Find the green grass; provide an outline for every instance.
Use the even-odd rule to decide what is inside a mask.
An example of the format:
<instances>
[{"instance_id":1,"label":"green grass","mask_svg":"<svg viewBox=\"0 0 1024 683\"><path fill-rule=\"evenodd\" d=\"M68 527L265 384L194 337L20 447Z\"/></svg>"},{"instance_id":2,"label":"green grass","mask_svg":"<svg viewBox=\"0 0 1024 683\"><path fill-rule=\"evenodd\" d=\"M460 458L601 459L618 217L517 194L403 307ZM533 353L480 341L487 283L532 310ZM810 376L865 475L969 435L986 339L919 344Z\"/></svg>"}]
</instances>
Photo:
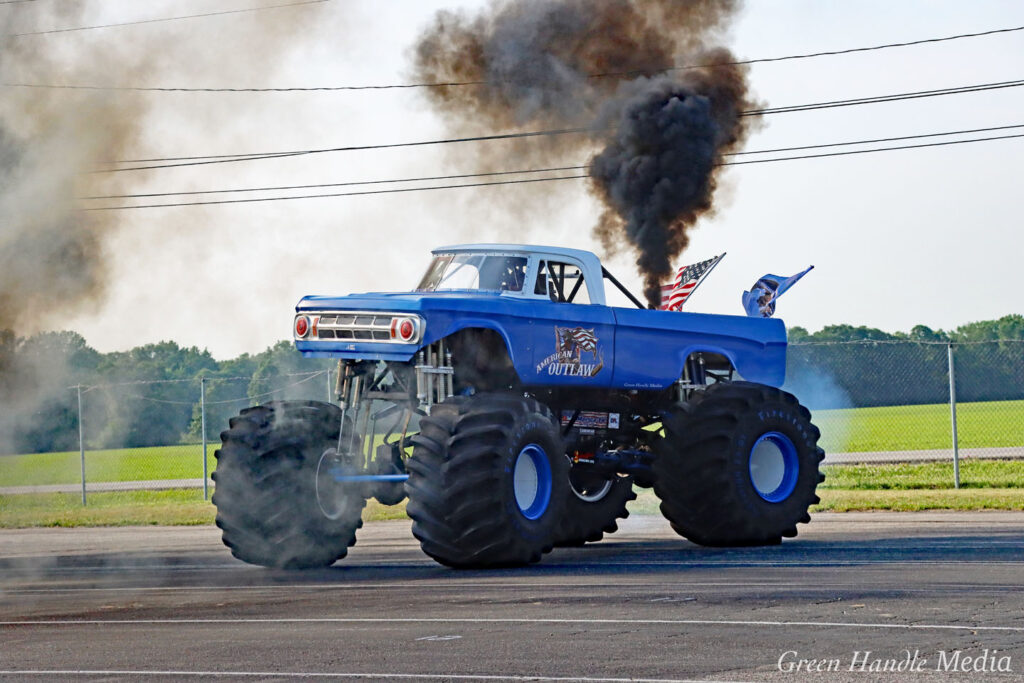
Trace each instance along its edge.
<instances>
[{"instance_id":1,"label":"green grass","mask_svg":"<svg viewBox=\"0 0 1024 683\"><path fill-rule=\"evenodd\" d=\"M876 465L841 465L823 467L827 480L817 489L822 502L811 510L836 512L878 510L901 511L945 510L1024 510L1024 461L995 461L965 460L960 465L960 489L953 489L954 476L952 463L911 463Z\"/></svg>"},{"instance_id":2,"label":"green grass","mask_svg":"<svg viewBox=\"0 0 1024 683\"><path fill-rule=\"evenodd\" d=\"M88 495L88 505L83 507L79 494L32 494L0 496L0 528L103 526L164 525L198 525L213 524L215 509L211 503L202 499L202 492L198 490L167 490L163 491L135 491L92 493Z\"/></svg>"},{"instance_id":3,"label":"green grass","mask_svg":"<svg viewBox=\"0 0 1024 683\"><path fill-rule=\"evenodd\" d=\"M86 451L86 480L93 482L112 482L169 479L202 478L202 449L201 444L193 445ZM54 484L72 484L80 482L80 455L77 451L39 454L0 456L0 486L20 486ZM214 452L220 443L208 445L208 468L211 473L215 465Z\"/></svg>"},{"instance_id":4,"label":"green grass","mask_svg":"<svg viewBox=\"0 0 1024 683\"><path fill-rule=\"evenodd\" d=\"M119 526L172 525L213 525L216 510L211 503L203 501L199 492L190 490L90 493L88 506L82 507L78 496L71 494L43 494L0 496L0 528ZM820 489L821 503L812 508L812 512L825 511L839 512L856 511L994 510L1024 511L1024 488L965 488L959 489ZM363 516L366 521L407 519L404 505L386 507L369 500ZM633 515L659 515L657 499L651 490L642 490L629 507Z\"/></svg>"},{"instance_id":5,"label":"green grass","mask_svg":"<svg viewBox=\"0 0 1024 683\"><path fill-rule=\"evenodd\" d=\"M927 405L863 408L814 411L813 420L822 431L821 443L827 452L858 452L941 449L952 448L950 408L948 404ZM1024 446L1024 400L1010 401L962 403L957 406L959 446L965 448Z\"/></svg>"},{"instance_id":6,"label":"green grass","mask_svg":"<svg viewBox=\"0 0 1024 683\"><path fill-rule=\"evenodd\" d=\"M968 461L961 465L961 490L953 489L952 465L945 463L928 463L873 465L839 465L825 467L826 481L819 488L821 502L813 511L893 510L898 511L942 510L1024 510L1024 461ZM0 528L52 526L201 525L214 523L215 509L211 503L203 501L201 490L90 492L87 506L82 507L79 494L31 494L0 496ZM367 521L406 519L405 504L387 507L370 500L362 517ZM658 501L651 490L639 490L638 499L628 506L632 514L659 514Z\"/></svg>"},{"instance_id":7,"label":"green grass","mask_svg":"<svg viewBox=\"0 0 1024 683\"><path fill-rule=\"evenodd\" d=\"M822 431L821 443L827 452L848 452L947 449L951 447L949 406L945 404L817 411L812 418ZM202 476L201 446L197 444L163 447L86 451L86 478L93 482L198 478ZM958 428L961 448L1024 446L1024 401L965 403L958 405ZM80 481L80 461L78 452L0 456L0 487L51 484L74 484ZM211 473L215 465L213 454L220 443L210 443L208 447L208 468Z\"/></svg>"},{"instance_id":8,"label":"green grass","mask_svg":"<svg viewBox=\"0 0 1024 683\"><path fill-rule=\"evenodd\" d=\"M820 492L821 503L811 508L812 513L820 511L842 512L857 511L887 511L914 512L930 510L954 510L963 511L986 510L1024 511L1024 489L963 489L937 490L857 490L827 489Z\"/></svg>"},{"instance_id":9,"label":"green grass","mask_svg":"<svg viewBox=\"0 0 1024 683\"><path fill-rule=\"evenodd\" d=\"M161 491L133 491L89 493L87 506L82 506L80 494L29 494L0 496L0 528L105 526L186 525L212 525L217 511L211 502L202 500L202 491L177 489ZM406 519L405 504L387 507L371 499L364 510L363 519L367 521Z\"/></svg>"},{"instance_id":10,"label":"green grass","mask_svg":"<svg viewBox=\"0 0 1024 683\"><path fill-rule=\"evenodd\" d=\"M818 489L825 490L869 490L873 491L947 489L953 486L954 472L952 463L903 463L879 465L836 465L823 467L827 479ZM1000 488L1005 489L1024 489L1024 461L965 460L960 463L960 489Z\"/></svg>"}]
</instances>

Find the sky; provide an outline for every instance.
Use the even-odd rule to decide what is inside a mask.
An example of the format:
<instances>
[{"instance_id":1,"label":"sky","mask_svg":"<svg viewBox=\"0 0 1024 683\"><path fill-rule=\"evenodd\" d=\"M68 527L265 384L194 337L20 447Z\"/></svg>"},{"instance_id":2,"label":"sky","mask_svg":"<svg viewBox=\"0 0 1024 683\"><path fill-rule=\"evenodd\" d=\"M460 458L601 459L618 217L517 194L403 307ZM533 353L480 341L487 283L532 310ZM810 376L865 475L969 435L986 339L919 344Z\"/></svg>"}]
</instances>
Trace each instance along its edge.
<instances>
[{"instance_id":1,"label":"sky","mask_svg":"<svg viewBox=\"0 0 1024 683\"><path fill-rule=\"evenodd\" d=\"M601 208L581 181L258 203L120 211L105 243L108 267L106 292L95 301L38 318L41 329L74 329L103 352L164 340L207 349L218 359L261 350L290 334L294 305L303 295L406 290L416 285L435 246L472 240L538 243L594 250L627 287L641 289L631 253L604 254L592 232ZM732 167L725 171L713 215L702 218L677 266L729 252L687 305L689 311L743 315L740 294L764 274L788 275L815 265L815 269L778 302L778 317L813 331L830 324L866 325L894 331L921 324L940 329L1021 312L1018 272L1024 243L1020 196L1023 138L944 147ZM105 85L244 87L368 85L410 82L411 47L439 8L473 10L486 4L475 0L333 0L319 4L266 10L259 31L247 13L22 38L66 65L117 52L125 68L104 69ZM127 158L229 154L429 140L457 134L438 116L420 90L394 89L303 93L99 93L117 106L136 107L144 117ZM899 42L1024 25L1021 2L927 0L832 2L817 0L749 0L721 41L741 58L762 58ZM1014 80L1024 77L1024 31L913 47L753 65L749 75L755 97L770 107ZM1024 87L996 91L767 116L745 147L754 150L1024 124ZM319 155L146 172L129 180L131 192L165 192L419 177L478 171L470 143ZM275 4L268 0L108 2L86 2L80 25L105 24ZM0 10L21 31L52 28L31 23L49 18L8 5ZM67 82L73 71L57 69L36 79ZM160 62L148 71L128 68L133 58ZM277 25L288 25L287 35L268 35Z\"/></svg>"}]
</instances>

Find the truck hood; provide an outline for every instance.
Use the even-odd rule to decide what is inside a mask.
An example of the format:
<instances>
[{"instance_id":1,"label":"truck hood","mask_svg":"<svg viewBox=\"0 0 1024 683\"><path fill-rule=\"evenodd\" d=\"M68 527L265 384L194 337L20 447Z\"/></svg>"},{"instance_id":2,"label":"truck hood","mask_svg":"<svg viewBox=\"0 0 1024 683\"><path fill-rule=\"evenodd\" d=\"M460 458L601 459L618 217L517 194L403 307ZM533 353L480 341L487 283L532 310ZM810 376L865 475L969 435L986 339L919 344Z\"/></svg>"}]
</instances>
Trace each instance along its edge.
<instances>
[{"instance_id":1,"label":"truck hood","mask_svg":"<svg viewBox=\"0 0 1024 683\"><path fill-rule=\"evenodd\" d=\"M461 310L472 310L480 307L483 301L490 311L504 302L513 305L528 302L513 294L473 290L453 290L441 292L408 292L396 293L376 292L353 294L342 296L308 296L301 299L296 306L296 312L309 311L364 311L415 312L436 309Z\"/></svg>"}]
</instances>

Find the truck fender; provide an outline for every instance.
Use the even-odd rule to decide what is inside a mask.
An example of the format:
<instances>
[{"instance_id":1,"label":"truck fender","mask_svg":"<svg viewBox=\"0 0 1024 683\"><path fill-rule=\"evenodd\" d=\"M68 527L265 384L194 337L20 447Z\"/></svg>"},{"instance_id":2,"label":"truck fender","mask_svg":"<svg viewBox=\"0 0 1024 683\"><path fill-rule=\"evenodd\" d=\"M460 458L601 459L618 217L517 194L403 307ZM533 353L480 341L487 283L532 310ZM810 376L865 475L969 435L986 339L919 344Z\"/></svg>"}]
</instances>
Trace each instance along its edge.
<instances>
[{"instance_id":1,"label":"truck fender","mask_svg":"<svg viewBox=\"0 0 1024 683\"><path fill-rule=\"evenodd\" d=\"M488 320L466 319L451 326L443 338L452 350L457 374L461 374L459 370L472 372L474 368L483 373L486 367L495 373L495 381L501 375L514 375L519 382L523 382L523 376L516 362L522 361L528 368L532 359L527 351L524 357L517 358L507 333L501 325ZM475 333L484 334L484 339L466 339ZM503 366L500 357L503 352L508 361L507 366ZM514 381L511 376L503 378ZM464 347L462 342L468 342Z\"/></svg>"},{"instance_id":2,"label":"truck fender","mask_svg":"<svg viewBox=\"0 0 1024 683\"><path fill-rule=\"evenodd\" d=\"M735 371L737 368L736 360L732 353L722 348L718 347L699 345L701 346L690 346L685 348L681 354L681 359L679 375L682 378L687 363L694 355L703 353L708 354L713 354L724 357Z\"/></svg>"}]
</instances>

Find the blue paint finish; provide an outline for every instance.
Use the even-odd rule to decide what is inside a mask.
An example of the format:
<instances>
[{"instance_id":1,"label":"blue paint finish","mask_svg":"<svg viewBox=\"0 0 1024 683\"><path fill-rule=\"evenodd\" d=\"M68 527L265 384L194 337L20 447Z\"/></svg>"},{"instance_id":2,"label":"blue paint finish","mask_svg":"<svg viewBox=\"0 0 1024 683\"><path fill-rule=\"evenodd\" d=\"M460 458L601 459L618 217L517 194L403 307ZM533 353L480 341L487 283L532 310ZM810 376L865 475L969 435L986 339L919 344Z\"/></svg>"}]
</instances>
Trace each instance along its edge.
<instances>
[{"instance_id":1,"label":"blue paint finish","mask_svg":"<svg viewBox=\"0 0 1024 683\"><path fill-rule=\"evenodd\" d=\"M359 482L403 482L409 479L409 474L371 475L348 475L340 472L342 470L329 470L335 481L340 483Z\"/></svg>"},{"instance_id":2,"label":"blue paint finish","mask_svg":"<svg viewBox=\"0 0 1024 683\"><path fill-rule=\"evenodd\" d=\"M296 312L364 311L418 314L425 322L423 338L417 345L347 340L296 340L296 346L305 356L409 362L419 349L463 329L476 328L494 330L504 339L518 377L526 386L567 386L659 390L680 378L687 357L700 350L727 356L743 379L779 387L785 378L786 330L781 320L733 316L619 308L596 304L559 303L524 295L533 289L529 281L523 292L501 292L476 290L398 293L372 293L335 297L313 296L303 298L296 307ZM592 291L602 283L597 260L587 262L585 276Z\"/></svg>"},{"instance_id":3,"label":"blue paint finish","mask_svg":"<svg viewBox=\"0 0 1024 683\"><path fill-rule=\"evenodd\" d=\"M786 435L775 431L763 434L750 449L748 468L754 490L764 500L771 503L778 503L784 501L792 494L795 489L799 475L799 459L796 447L792 441ZM779 456L783 470L780 482L772 490L763 490L757 484L754 474L754 454L759 445L766 441L777 449L775 455Z\"/></svg>"},{"instance_id":4,"label":"blue paint finish","mask_svg":"<svg viewBox=\"0 0 1024 683\"><path fill-rule=\"evenodd\" d=\"M513 467L514 474L519 468L519 461L525 458L531 463L536 474L536 488L526 487L527 500L521 500L517 491L515 495L516 503L523 516L530 520L540 519L547 510L550 502L552 490L553 476L548 458L543 448L536 444L529 444L521 450Z\"/></svg>"},{"instance_id":5,"label":"blue paint finish","mask_svg":"<svg viewBox=\"0 0 1024 683\"><path fill-rule=\"evenodd\" d=\"M749 317L633 309L615 308L616 332L615 373L612 386L639 389L663 389L680 377L686 358L698 351L719 353L728 357L743 379L772 386L781 386L785 378L786 332L781 319L754 319Z\"/></svg>"}]
</instances>

